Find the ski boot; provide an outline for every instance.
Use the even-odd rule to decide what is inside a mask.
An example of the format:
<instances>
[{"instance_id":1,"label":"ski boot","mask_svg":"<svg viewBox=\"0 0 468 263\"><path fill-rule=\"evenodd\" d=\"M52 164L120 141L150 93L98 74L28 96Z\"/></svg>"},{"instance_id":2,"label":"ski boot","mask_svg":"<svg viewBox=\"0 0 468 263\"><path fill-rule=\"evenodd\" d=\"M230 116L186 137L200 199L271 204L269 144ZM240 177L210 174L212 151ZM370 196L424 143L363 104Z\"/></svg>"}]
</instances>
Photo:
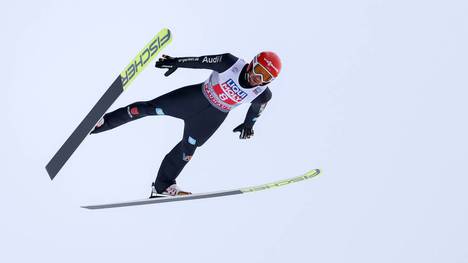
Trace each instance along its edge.
<instances>
[{"instance_id":1,"label":"ski boot","mask_svg":"<svg viewBox=\"0 0 468 263\"><path fill-rule=\"evenodd\" d=\"M104 117L103 116L93 128L90 132L90 134L93 134L101 132L99 130L105 123Z\"/></svg>"},{"instance_id":2,"label":"ski boot","mask_svg":"<svg viewBox=\"0 0 468 263\"><path fill-rule=\"evenodd\" d=\"M152 188L151 193L149 198L169 197L174 196L181 196L190 195L193 193L185 191L184 191L179 188L176 184L173 184L166 189L166 190L159 194L156 190L154 183L152 183Z\"/></svg>"}]
</instances>

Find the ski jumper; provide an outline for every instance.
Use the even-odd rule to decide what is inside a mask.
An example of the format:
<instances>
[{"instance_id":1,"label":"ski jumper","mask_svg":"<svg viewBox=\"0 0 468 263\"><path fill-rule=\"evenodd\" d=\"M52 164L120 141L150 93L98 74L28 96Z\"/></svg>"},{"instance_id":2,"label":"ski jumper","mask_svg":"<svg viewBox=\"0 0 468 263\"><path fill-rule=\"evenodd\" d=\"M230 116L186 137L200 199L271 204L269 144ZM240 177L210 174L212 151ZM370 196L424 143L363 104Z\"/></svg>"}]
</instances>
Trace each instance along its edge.
<instances>
[{"instance_id":1,"label":"ski jumper","mask_svg":"<svg viewBox=\"0 0 468 263\"><path fill-rule=\"evenodd\" d=\"M175 183L177 177L185 166L191 159L197 147L202 146L214 133L227 117L229 111L243 103L250 102L251 105L246 115L244 125L251 128L272 96L271 92L267 86L251 87L246 78L246 70L248 65L245 61L228 53L219 55L212 55L197 57L186 57L174 58L174 65L178 68L188 68L209 69L213 71L205 82L180 88L149 101L136 102L104 115L102 125L96 128L92 133L98 133L109 130L131 121L147 116L167 115L184 120L184 131L182 140L166 155L161 164L155 182L155 186L158 193L163 192L166 188Z\"/></svg>"}]
</instances>

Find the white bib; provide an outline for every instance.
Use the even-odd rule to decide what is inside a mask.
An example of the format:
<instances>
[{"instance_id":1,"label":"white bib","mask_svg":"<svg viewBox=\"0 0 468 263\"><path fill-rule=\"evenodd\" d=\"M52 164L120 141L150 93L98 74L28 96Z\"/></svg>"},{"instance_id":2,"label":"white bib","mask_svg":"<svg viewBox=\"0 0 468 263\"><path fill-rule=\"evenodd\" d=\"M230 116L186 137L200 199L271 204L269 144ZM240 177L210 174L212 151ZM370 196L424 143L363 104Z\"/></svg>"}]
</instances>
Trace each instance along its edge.
<instances>
[{"instance_id":1,"label":"white bib","mask_svg":"<svg viewBox=\"0 0 468 263\"><path fill-rule=\"evenodd\" d=\"M213 71L208 79L204 83L202 89L205 96L212 105L223 112L228 112L242 103L251 102L263 92L266 90L267 86L260 86L249 89L244 89L239 83L239 77L242 69L246 64L245 60L239 59L234 65L224 72L220 73Z\"/></svg>"}]
</instances>

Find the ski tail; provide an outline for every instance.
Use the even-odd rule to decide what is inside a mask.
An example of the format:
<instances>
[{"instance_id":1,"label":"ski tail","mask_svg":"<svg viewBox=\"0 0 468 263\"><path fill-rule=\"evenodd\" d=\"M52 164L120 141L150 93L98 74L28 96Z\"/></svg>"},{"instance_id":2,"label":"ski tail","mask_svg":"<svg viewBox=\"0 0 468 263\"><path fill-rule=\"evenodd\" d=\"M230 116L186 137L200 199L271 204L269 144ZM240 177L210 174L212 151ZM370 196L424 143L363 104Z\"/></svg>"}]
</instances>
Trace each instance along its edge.
<instances>
[{"instance_id":1,"label":"ski tail","mask_svg":"<svg viewBox=\"0 0 468 263\"><path fill-rule=\"evenodd\" d=\"M119 76L86 116L65 142L45 167L52 181L61 169L78 147L94 126L118 97L122 92L122 83Z\"/></svg>"},{"instance_id":2,"label":"ski tail","mask_svg":"<svg viewBox=\"0 0 468 263\"><path fill-rule=\"evenodd\" d=\"M52 181L58 173L79 146L95 125L115 101L129 86L143 69L150 63L153 58L157 56L160 51L172 42L172 35L169 29L165 28L160 31L135 57L119 75L96 104L69 137L45 167Z\"/></svg>"}]
</instances>

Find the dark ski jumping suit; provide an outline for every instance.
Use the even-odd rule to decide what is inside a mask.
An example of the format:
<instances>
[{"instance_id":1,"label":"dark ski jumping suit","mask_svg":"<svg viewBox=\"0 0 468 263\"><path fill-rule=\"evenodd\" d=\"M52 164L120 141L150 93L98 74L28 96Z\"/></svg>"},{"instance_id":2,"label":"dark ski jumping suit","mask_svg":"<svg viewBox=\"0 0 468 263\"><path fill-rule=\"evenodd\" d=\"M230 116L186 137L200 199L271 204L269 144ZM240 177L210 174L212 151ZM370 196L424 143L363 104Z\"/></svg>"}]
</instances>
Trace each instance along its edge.
<instances>
[{"instance_id":1,"label":"dark ski jumping suit","mask_svg":"<svg viewBox=\"0 0 468 263\"><path fill-rule=\"evenodd\" d=\"M250 94L251 104L246 116L244 123L236 127L237 131L247 132L250 136L253 132L253 125L272 96L270 89L265 86L252 87L246 79L246 72L248 64L244 61L228 53L219 55L212 55L197 57L185 57L173 58L166 62L175 68L188 68L209 69L214 71L208 80L203 83L183 87L149 101L136 102L104 115L104 123L94 129L91 133L99 133L114 128L131 121L150 115L166 115L184 120L185 126L182 140L165 156L159 169L155 182L155 186L158 193L162 193L168 187L176 182L176 178L193 155L197 147L201 146L212 136L228 115L229 110L242 103L243 98L247 98L246 94ZM214 80L210 83L211 78L221 79L226 70L232 71L229 76L239 76L234 82L230 79L219 85L214 85ZM239 88L236 84L241 84Z\"/></svg>"}]
</instances>

